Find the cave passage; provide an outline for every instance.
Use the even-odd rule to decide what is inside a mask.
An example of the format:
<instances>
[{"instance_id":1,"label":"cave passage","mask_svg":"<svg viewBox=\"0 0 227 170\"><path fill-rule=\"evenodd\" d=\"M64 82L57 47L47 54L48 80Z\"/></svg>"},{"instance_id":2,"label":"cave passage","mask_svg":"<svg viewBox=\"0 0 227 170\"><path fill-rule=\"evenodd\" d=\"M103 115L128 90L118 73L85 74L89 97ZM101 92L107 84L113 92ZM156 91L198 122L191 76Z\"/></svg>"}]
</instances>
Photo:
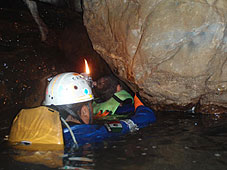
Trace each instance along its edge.
<instances>
[{"instance_id":1,"label":"cave passage","mask_svg":"<svg viewBox=\"0 0 227 170\"><path fill-rule=\"evenodd\" d=\"M9 132L11 122L20 109L25 108L38 106L43 99L46 79L51 76L64 72L73 71L80 73L84 71L84 63L83 59L86 58L91 68L93 80L103 75L112 73L108 66L93 49L82 20L82 13L73 12L69 9L52 6L48 4L38 2L39 12L41 17L48 27L49 31L46 43L41 41L41 36L38 27L24 3L20 1L9 0L0 3L0 96L0 143L0 161L2 169L50 169L47 165L37 164L37 162L28 163L16 161L10 157L16 153L9 149L4 139ZM66 151L67 155L62 158L65 164L72 166L93 169L143 169L158 170L169 169L173 170L182 169L186 170L197 169L214 169L225 170L227 166L226 160L227 158L227 115L201 115L188 112L162 112L157 114L157 123L136 133L125 136L118 140L108 141L94 147L87 145L78 151ZM53 160L52 164L55 164L54 160L58 160L59 158L48 157L49 160ZM75 161L82 156L83 163Z\"/></svg>"}]
</instances>

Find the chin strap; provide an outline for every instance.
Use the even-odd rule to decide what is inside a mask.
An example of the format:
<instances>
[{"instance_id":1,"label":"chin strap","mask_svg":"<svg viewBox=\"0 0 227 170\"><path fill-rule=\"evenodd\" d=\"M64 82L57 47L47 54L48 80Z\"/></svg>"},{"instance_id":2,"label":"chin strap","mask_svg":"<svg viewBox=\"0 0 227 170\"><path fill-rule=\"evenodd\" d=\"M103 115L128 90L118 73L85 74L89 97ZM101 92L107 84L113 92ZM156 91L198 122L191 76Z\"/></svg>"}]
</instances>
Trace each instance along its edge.
<instances>
[{"instance_id":1,"label":"chin strap","mask_svg":"<svg viewBox=\"0 0 227 170\"><path fill-rule=\"evenodd\" d=\"M77 113L76 113L69 108L68 109L67 105L60 105L55 107L58 107L63 110L64 110L69 114L72 116L74 116L72 117L76 119L82 124L86 124L84 122Z\"/></svg>"},{"instance_id":2,"label":"chin strap","mask_svg":"<svg viewBox=\"0 0 227 170\"><path fill-rule=\"evenodd\" d=\"M73 118L77 119L81 124L85 124L84 122L78 114L78 113L73 111L71 108L67 107L67 105L51 105L51 108L58 110L60 113L62 109L63 110L69 114L69 115L73 116ZM93 123L92 122L92 117L93 115L91 107L90 108L89 103L84 104L88 107L89 113L89 124ZM81 110L81 107L83 106L81 106L79 110Z\"/></svg>"}]
</instances>

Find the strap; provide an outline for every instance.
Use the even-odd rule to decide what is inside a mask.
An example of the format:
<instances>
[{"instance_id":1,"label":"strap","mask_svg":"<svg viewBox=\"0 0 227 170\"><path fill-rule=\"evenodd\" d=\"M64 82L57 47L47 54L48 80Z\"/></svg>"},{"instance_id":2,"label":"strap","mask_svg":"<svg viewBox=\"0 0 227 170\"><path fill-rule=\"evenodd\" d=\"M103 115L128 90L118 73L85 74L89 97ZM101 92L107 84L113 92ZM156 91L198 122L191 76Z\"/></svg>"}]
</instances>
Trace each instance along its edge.
<instances>
[{"instance_id":1,"label":"strap","mask_svg":"<svg viewBox=\"0 0 227 170\"><path fill-rule=\"evenodd\" d=\"M77 113L74 112L69 108L65 105L61 106L60 104L59 106L56 106L62 108L63 109L68 113L75 118L80 121L81 124L86 124L84 122Z\"/></svg>"},{"instance_id":2,"label":"strap","mask_svg":"<svg viewBox=\"0 0 227 170\"><path fill-rule=\"evenodd\" d=\"M115 95L113 95L113 97L117 102L122 103L123 103L123 101Z\"/></svg>"},{"instance_id":3,"label":"strap","mask_svg":"<svg viewBox=\"0 0 227 170\"><path fill-rule=\"evenodd\" d=\"M67 112L68 114L72 116L79 121L80 121L81 124L85 124L78 114L74 112L69 108L65 105L51 105L51 108L55 109L60 112L62 111L60 110L63 110Z\"/></svg>"},{"instance_id":4,"label":"strap","mask_svg":"<svg viewBox=\"0 0 227 170\"><path fill-rule=\"evenodd\" d=\"M113 97L118 103L127 104L131 104L132 103L132 99L129 98L125 100L124 101L120 99L120 98L115 95L113 95Z\"/></svg>"}]
</instances>

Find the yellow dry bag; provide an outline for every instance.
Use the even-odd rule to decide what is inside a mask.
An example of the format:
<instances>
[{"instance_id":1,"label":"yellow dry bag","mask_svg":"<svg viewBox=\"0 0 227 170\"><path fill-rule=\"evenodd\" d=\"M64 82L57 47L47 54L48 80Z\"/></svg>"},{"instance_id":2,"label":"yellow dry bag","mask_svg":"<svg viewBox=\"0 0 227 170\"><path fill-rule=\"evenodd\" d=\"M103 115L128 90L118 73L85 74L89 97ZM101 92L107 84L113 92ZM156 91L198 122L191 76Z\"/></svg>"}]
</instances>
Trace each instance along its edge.
<instances>
[{"instance_id":1,"label":"yellow dry bag","mask_svg":"<svg viewBox=\"0 0 227 170\"><path fill-rule=\"evenodd\" d=\"M22 109L19 113L15 118L12 125L9 137L9 142L14 145L18 147L19 146L24 147L27 149L38 149L37 146L39 146L41 150L46 149L50 150L51 149L61 149L64 147L63 136L62 128L60 119L59 112L44 106L40 106L40 107L29 109Z\"/></svg>"}]
</instances>

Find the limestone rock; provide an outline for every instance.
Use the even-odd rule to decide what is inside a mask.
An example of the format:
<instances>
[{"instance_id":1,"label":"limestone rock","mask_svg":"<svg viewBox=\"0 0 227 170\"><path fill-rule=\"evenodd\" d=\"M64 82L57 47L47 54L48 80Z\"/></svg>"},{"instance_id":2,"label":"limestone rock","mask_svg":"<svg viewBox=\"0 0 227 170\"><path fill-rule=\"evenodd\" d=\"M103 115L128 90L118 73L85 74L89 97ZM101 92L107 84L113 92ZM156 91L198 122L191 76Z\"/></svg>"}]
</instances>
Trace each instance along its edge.
<instances>
[{"instance_id":1,"label":"limestone rock","mask_svg":"<svg viewBox=\"0 0 227 170\"><path fill-rule=\"evenodd\" d=\"M153 108L163 110L167 109L180 110L186 110L198 105L197 112L211 113L215 105L225 109L219 113L227 111L227 25L227 0L113 0L94 0L92 1L84 1L84 23L86 27L94 48L104 59L111 67L113 71L131 87L135 91L139 91L142 97L146 99ZM206 108L205 110L199 108Z\"/></svg>"}]
</instances>

